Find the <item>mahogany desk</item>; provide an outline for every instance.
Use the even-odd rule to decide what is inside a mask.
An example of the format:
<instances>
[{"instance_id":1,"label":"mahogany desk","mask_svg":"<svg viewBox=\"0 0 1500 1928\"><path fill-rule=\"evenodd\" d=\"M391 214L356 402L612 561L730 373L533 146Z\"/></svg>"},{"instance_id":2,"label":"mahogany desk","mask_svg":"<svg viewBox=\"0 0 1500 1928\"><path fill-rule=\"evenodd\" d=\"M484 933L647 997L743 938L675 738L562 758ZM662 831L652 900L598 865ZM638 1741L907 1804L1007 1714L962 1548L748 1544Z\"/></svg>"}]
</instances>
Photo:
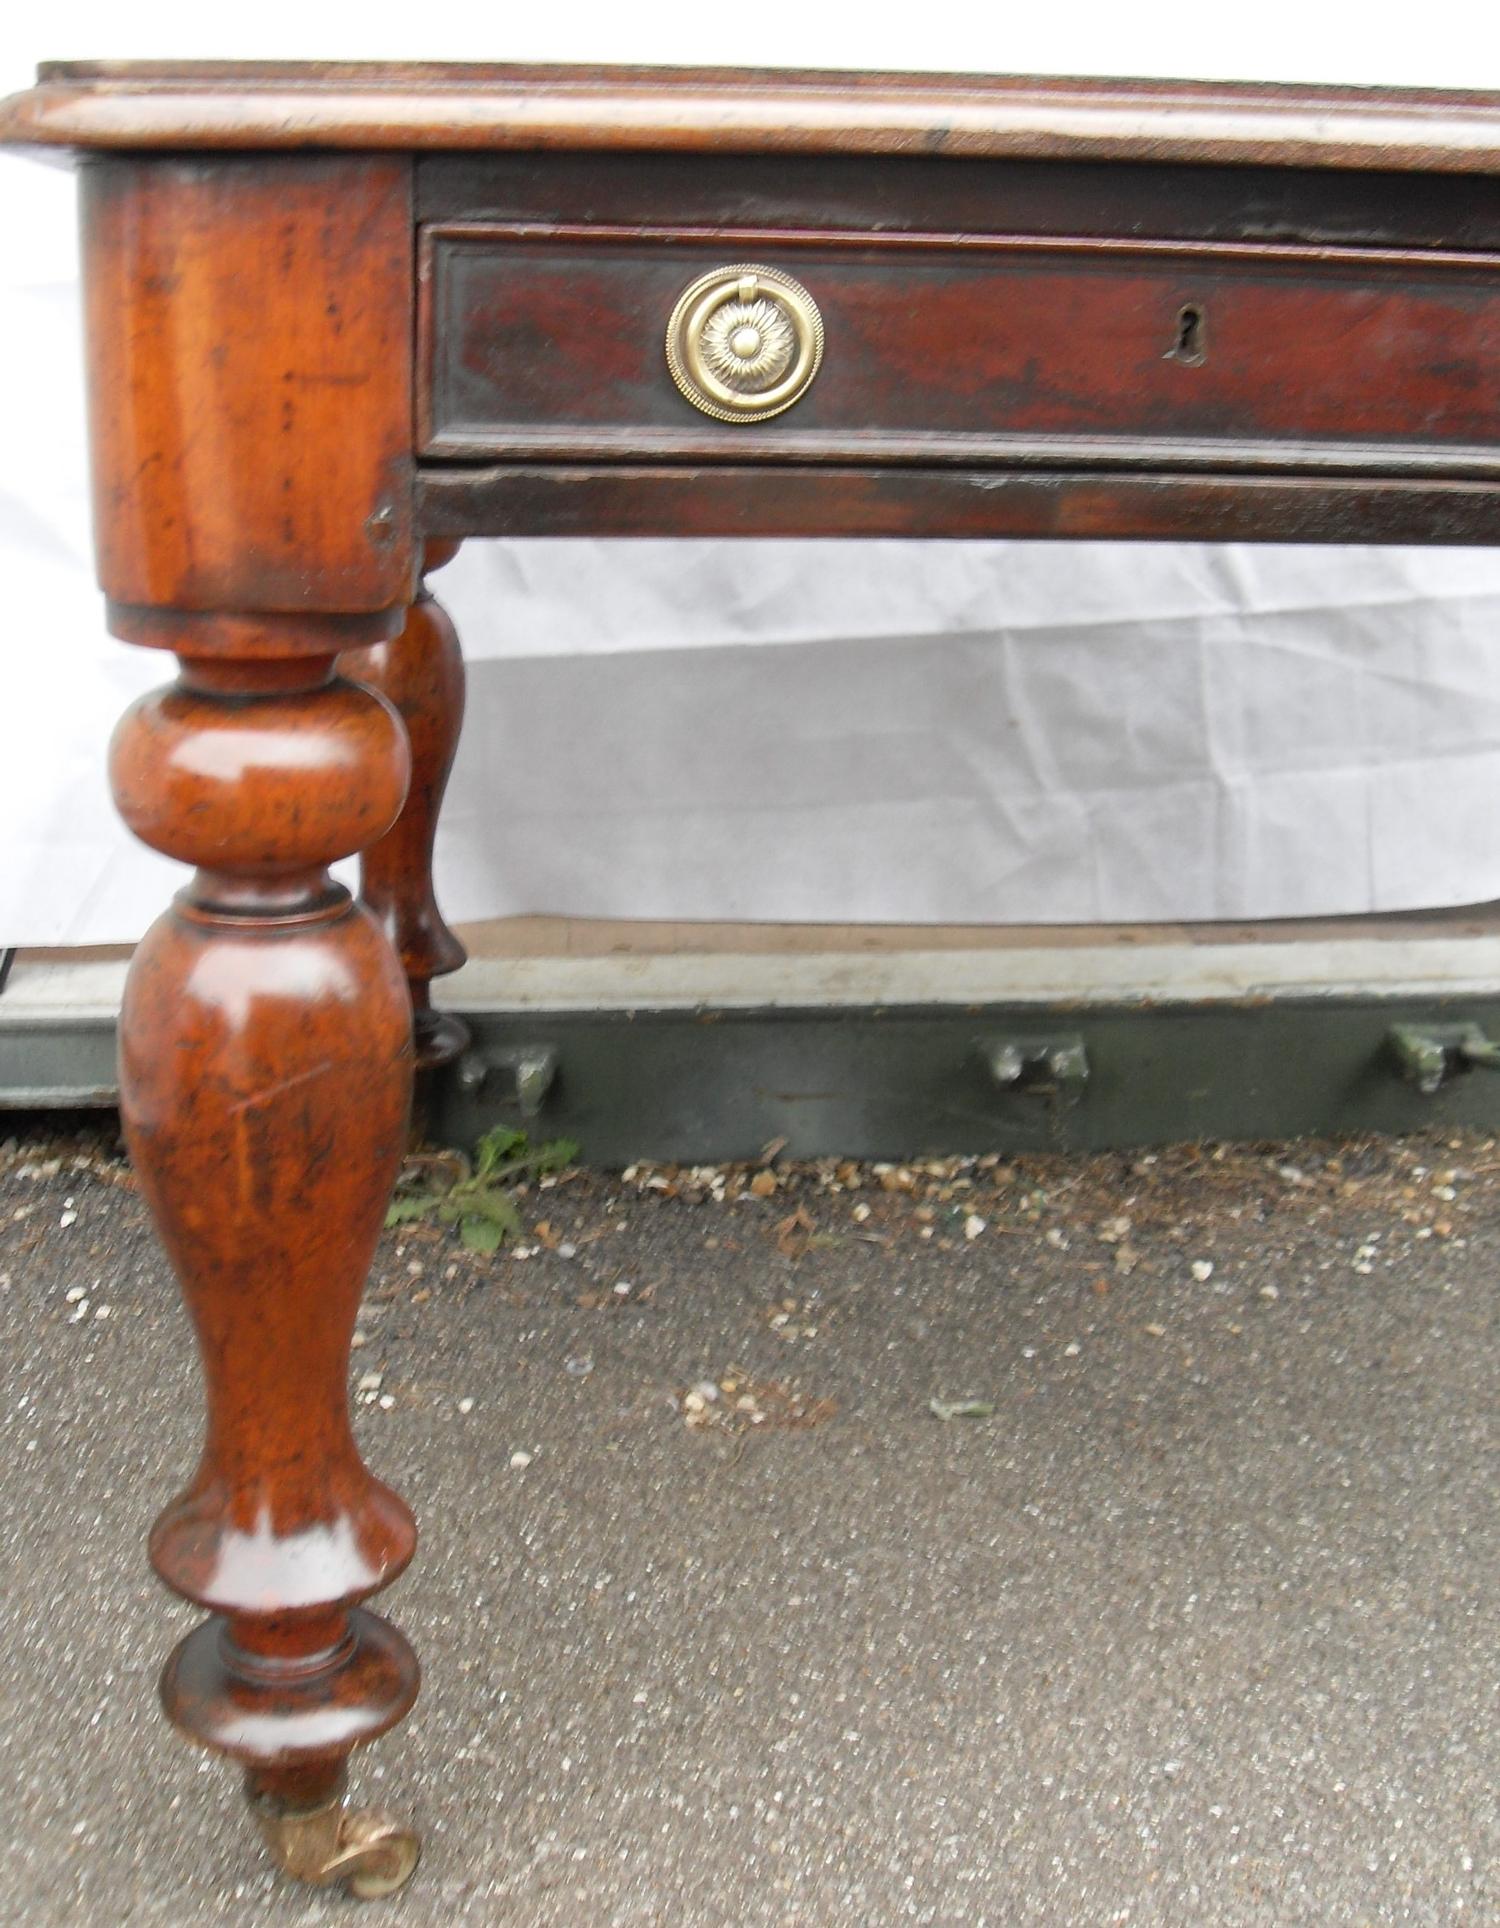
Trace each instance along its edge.
<instances>
[{"instance_id":1,"label":"mahogany desk","mask_svg":"<svg viewBox=\"0 0 1500 1928\"><path fill-rule=\"evenodd\" d=\"M387 1894L412 1871L415 1836L341 1802L346 1756L406 1714L419 1676L406 1640L363 1606L412 1556L412 1515L358 1458L345 1389L354 1314L406 1133L413 1062L442 1063L460 1040L429 1005L429 981L462 959L430 893L431 835L463 702L454 632L421 581L465 536L525 533L1078 537L1488 543L1500 530L1500 96L890 76L455 67L53 66L0 111L0 140L80 153L97 560L114 634L176 653L178 680L130 709L110 752L114 795L133 830L196 874L136 953L121 1024L123 1112L132 1155L197 1326L209 1412L202 1464L154 1527L150 1553L165 1583L211 1614L166 1664L164 1705L189 1736L242 1762L265 1836L290 1873ZM327 863L364 852L363 908L328 880Z\"/></svg>"}]
</instances>

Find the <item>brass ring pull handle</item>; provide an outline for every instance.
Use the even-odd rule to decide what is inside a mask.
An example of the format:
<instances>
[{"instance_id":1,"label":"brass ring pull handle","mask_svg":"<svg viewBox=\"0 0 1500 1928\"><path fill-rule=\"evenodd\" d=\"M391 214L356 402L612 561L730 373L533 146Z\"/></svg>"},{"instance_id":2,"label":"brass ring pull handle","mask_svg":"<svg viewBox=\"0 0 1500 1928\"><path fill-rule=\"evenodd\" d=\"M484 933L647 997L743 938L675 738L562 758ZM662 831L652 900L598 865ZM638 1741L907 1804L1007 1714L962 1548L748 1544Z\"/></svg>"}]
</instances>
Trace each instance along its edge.
<instances>
[{"instance_id":1,"label":"brass ring pull handle","mask_svg":"<svg viewBox=\"0 0 1500 1928\"><path fill-rule=\"evenodd\" d=\"M753 264L717 268L693 281L675 304L667 330L666 353L671 376L684 397L703 413L723 422L746 423L767 419L791 407L809 387L822 360L824 327L814 299L798 281L778 270Z\"/></svg>"}]
</instances>

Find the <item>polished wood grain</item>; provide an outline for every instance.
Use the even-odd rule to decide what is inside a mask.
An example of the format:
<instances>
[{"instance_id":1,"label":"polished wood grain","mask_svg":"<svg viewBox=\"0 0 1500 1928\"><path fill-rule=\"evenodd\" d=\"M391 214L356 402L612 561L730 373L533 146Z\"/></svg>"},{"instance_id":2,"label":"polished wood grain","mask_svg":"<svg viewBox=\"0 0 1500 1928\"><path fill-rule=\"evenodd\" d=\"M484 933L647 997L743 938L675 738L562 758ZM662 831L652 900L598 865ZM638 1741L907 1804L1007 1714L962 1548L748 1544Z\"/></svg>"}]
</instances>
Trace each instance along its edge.
<instances>
[{"instance_id":1,"label":"polished wood grain","mask_svg":"<svg viewBox=\"0 0 1500 1928\"><path fill-rule=\"evenodd\" d=\"M217 1616L183 1642L162 1677L168 1715L192 1737L247 1764L259 1792L339 1783L348 1749L391 1726L416 1695L416 1663L399 1635L350 1609L402 1571L416 1542L409 1509L364 1468L349 1428L347 1370L356 1307L405 1140L412 1060L410 1007L400 967L375 919L329 879L326 865L382 835L399 813L410 771L403 731L390 706L368 691L332 678L332 657L314 653L270 661L183 657L179 682L134 704L117 731L110 760L114 797L128 825L150 846L197 868L191 884L136 948L120 1020L121 1108L128 1146L197 1331L208 1407L204 1451L195 1477L155 1524L151 1560L169 1587Z\"/></svg>"},{"instance_id":2,"label":"polished wood grain","mask_svg":"<svg viewBox=\"0 0 1500 1928\"><path fill-rule=\"evenodd\" d=\"M96 559L117 635L176 647L152 611L211 612L242 619L226 648L249 649L249 623L288 613L404 610L414 590L411 423L412 230L410 164L400 159L318 156L96 159L83 169L81 197Z\"/></svg>"},{"instance_id":3,"label":"polished wood grain","mask_svg":"<svg viewBox=\"0 0 1500 1928\"><path fill-rule=\"evenodd\" d=\"M634 151L660 149L995 155L1188 163L1241 162L1476 173L1500 173L1500 98L1479 92L807 71L457 64L105 62L47 64L37 86L0 110L0 142L91 148L238 149L333 146L376 150L502 148Z\"/></svg>"},{"instance_id":4,"label":"polished wood grain","mask_svg":"<svg viewBox=\"0 0 1500 1928\"><path fill-rule=\"evenodd\" d=\"M941 234L987 237L1011 235L1476 251L1500 249L1500 200L1490 179L1479 175L1236 164L1165 165L1141 153L1129 164L900 153L879 160L842 153L745 155L712 147L700 152L639 152L605 163L591 152L526 153L479 151L415 155L416 217L423 226L490 221L539 226L600 225L629 231L668 221L680 227L801 233L831 230L883 236Z\"/></svg>"},{"instance_id":5,"label":"polished wood grain","mask_svg":"<svg viewBox=\"0 0 1500 1928\"><path fill-rule=\"evenodd\" d=\"M385 696L403 720L411 751L412 778L403 809L387 835L361 847L361 899L377 915L396 949L407 978L414 1011L416 1056L419 1071L432 1071L456 1059L469 1039L461 1020L431 1007L431 979L456 971L466 959L465 948L445 923L434 894L432 864L439 814L462 727L465 690L463 657L456 628L424 580L456 554L458 542L429 541L424 549L422 585L399 637L346 654L341 660L342 673Z\"/></svg>"},{"instance_id":6,"label":"polished wood grain","mask_svg":"<svg viewBox=\"0 0 1500 1928\"><path fill-rule=\"evenodd\" d=\"M1500 538L1500 483L1312 478L1216 473L1085 473L1041 467L1025 472L953 467L741 466L516 463L425 467L418 481L423 527L442 535L592 536L1007 538L1494 545Z\"/></svg>"},{"instance_id":7,"label":"polished wood grain","mask_svg":"<svg viewBox=\"0 0 1500 1928\"><path fill-rule=\"evenodd\" d=\"M243 1764L260 1821L297 1871L379 1886L414 1858L411 1837L307 1819L310 1809L333 1815L351 1749L388 1729L413 1703L419 1670L405 1639L360 1604L403 1570L416 1544L410 1509L364 1467L349 1426L347 1370L356 1309L408 1131L413 1067L412 1001L381 920L329 879L328 864L381 843L401 815L411 770L402 720L383 696L334 674L339 653L399 636L415 584L410 366L412 300L410 166L398 158L303 156L93 159L83 172L83 233L98 569L115 633L177 652L179 681L132 706L115 734L110 771L119 811L145 843L194 869L192 880L134 953L120 1021L121 1109L128 1145L197 1334L208 1416L198 1472L155 1523L150 1556L164 1582L212 1616L180 1644L161 1677L165 1711L187 1735ZM328 1846L323 1873L307 1844Z\"/></svg>"},{"instance_id":8,"label":"polished wood grain","mask_svg":"<svg viewBox=\"0 0 1500 1928\"><path fill-rule=\"evenodd\" d=\"M179 681L132 707L114 740L111 780L127 823L195 874L137 951L120 1026L126 1135L199 1338L208 1414L201 1464L151 1536L163 1580L211 1615L167 1663L162 1694L184 1731L246 1765L261 1830L289 1874L376 1895L404 1881L416 1857L410 1832L338 1809L348 1752L398 1721L417 1690L407 1643L363 1604L412 1557L411 1513L361 1462L346 1409L349 1333L406 1131L414 1052L436 1064L461 1041L431 1013L429 983L463 957L432 898L432 843L463 707L462 661L451 623L419 579L467 535L841 535L1493 543L1500 538L1500 96L1474 93L635 68L110 63L54 65L0 110L0 142L80 155L97 563L115 633L177 653ZM790 266L826 311L825 364L791 414L750 428L699 418L671 383L662 346L668 312L698 271L745 258ZM364 905L330 882L328 863L361 852Z\"/></svg>"},{"instance_id":9,"label":"polished wood grain","mask_svg":"<svg viewBox=\"0 0 1500 1928\"><path fill-rule=\"evenodd\" d=\"M507 226L474 224L425 230L418 431L422 453L439 458L529 455L692 455L734 461L1065 461L1065 438L1086 438L1094 461L1168 464L1184 442L1197 462L1296 469L1336 448L1348 467L1380 471L1392 446L1419 444L1421 466L1500 474L1500 387L1486 376L1500 361L1500 269L1494 257L1284 245L784 232ZM685 285L726 260L768 261L795 274L816 301L828 336L822 367L807 393L774 421L749 425L709 421L661 377L665 320Z\"/></svg>"}]
</instances>

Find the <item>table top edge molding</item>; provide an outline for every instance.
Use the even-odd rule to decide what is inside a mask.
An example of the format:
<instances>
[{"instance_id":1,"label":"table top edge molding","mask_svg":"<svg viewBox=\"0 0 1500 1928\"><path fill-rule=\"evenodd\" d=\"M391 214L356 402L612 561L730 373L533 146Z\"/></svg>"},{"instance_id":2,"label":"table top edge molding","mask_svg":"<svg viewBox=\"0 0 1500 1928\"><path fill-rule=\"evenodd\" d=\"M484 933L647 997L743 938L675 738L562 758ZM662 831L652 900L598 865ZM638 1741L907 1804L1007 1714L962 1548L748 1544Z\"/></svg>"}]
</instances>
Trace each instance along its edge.
<instances>
[{"instance_id":1,"label":"table top edge molding","mask_svg":"<svg viewBox=\"0 0 1500 1928\"><path fill-rule=\"evenodd\" d=\"M123 62L44 64L34 87L0 103L0 145L87 150L231 150L323 147L416 151L574 149L942 155L1485 173L1500 173L1500 93L1162 81L840 73L826 71L530 66Z\"/></svg>"}]
</instances>

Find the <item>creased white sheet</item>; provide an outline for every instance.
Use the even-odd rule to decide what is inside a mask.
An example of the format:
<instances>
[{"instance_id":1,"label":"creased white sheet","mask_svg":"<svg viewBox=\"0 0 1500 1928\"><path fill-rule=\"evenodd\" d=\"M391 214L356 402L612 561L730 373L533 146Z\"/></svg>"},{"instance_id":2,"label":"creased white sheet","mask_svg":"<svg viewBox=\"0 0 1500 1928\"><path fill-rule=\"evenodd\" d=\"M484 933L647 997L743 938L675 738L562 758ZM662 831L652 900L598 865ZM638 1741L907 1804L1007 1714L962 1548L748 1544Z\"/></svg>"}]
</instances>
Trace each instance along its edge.
<instances>
[{"instance_id":1,"label":"creased white sheet","mask_svg":"<svg viewBox=\"0 0 1500 1928\"><path fill-rule=\"evenodd\" d=\"M1350 550L1136 545L566 542L473 543L435 582L459 621L470 665L470 713L438 848L439 893L454 919L533 911L691 919L1064 922L1276 917L1423 907L1500 897L1500 551ZM166 662L107 639L89 565L71 185L68 175L0 156L0 556L8 630L0 698L0 944L79 944L133 940L181 877L122 831L105 794L103 746L132 695L165 679ZM442 43L385 45L276 8L220 46L197 11L163 9L154 34L89 32L80 16L50 45L36 23L0 31L8 84L23 84L35 53L663 57L668 8L614 47L606 9L578 9L565 44L510 22L501 43L447 27ZM1218 57L1175 40L1172 60L1156 59L1137 16L1134 69L1483 84L1500 85L1494 47L1467 45L1463 73L1353 70L1336 42L1281 59L1272 40ZM1035 38L997 50L935 29L922 44L859 51L872 64L1072 69L1078 38L1048 58ZM736 58L735 48L676 37L677 58ZM1089 41L1098 66L1125 68L1117 46Z\"/></svg>"},{"instance_id":2,"label":"creased white sheet","mask_svg":"<svg viewBox=\"0 0 1500 1928\"><path fill-rule=\"evenodd\" d=\"M868 634L813 633L773 648L750 638L795 630L798 584L853 570L844 549L789 543L735 551L707 545L677 579L641 555L631 618L588 598L589 578L617 561L588 544L575 559L539 544L484 548L450 571L451 602L471 625L491 611L501 631L471 674L470 716L443 833L456 915L494 906L656 917L1065 922L1311 915L1467 901L1500 890L1487 801L1500 777L1500 557L1466 557L1445 585L1441 559L1399 552L1091 548L869 545L853 594L869 606ZM708 647L682 648L709 607ZM678 647L642 648L640 635L673 635ZM659 607L641 608L642 583L659 589ZM555 653L571 620L575 653Z\"/></svg>"}]
</instances>

